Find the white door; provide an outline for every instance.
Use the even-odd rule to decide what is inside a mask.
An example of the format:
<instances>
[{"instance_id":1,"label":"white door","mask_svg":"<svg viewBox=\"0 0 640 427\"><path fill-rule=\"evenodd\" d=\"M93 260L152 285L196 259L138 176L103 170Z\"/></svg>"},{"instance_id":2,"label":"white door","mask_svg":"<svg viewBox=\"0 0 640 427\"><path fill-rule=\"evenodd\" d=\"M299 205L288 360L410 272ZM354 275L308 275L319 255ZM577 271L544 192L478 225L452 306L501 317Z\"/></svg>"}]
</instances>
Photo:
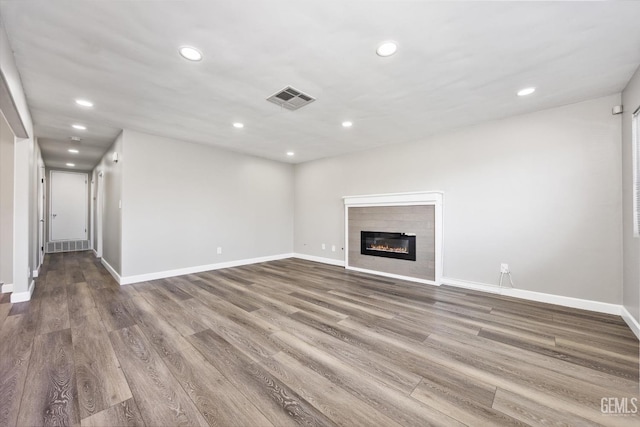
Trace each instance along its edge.
<instances>
[{"instance_id":1,"label":"white door","mask_svg":"<svg viewBox=\"0 0 640 427\"><path fill-rule=\"evenodd\" d=\"M50 211L51 218L50 225L50 237L51 241L75 240L87 240L87 207L88 203L87 174L71 172L55 171L51 171L50 181L51 189L50 202L51 200Z\"/></svg>"}]
</instances>

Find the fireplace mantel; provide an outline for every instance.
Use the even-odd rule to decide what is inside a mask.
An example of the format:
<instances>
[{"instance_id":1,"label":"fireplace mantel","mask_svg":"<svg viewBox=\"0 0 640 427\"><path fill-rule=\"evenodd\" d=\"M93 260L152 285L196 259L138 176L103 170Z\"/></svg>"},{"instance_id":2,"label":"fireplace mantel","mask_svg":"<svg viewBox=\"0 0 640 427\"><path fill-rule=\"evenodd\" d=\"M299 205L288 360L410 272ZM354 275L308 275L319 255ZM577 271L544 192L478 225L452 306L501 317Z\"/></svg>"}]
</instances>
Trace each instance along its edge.
<instances>
[{"instance_id":1,"label":"fireplace mantel","mask_svg":"<svg viewBox=\"0 0 640 427\"><path fill-rule=\"evenodd\" d=\"M345 268L353 270L422 283L436 285L441 285L443 260L442 255L443 242L442 225L443 192L437 191L397 193L365 195L347 196L343 197L345 208ZM353 265L355 263L350 261L350 228L350 218L349 214L351 208L383 207L392 207L396 206L433 206L433 210L435 222L434 227L434 248L435 254L433 278L429 279L402 274L379 270L375 268L364 268Z\"/></svg>"}]
</instances>

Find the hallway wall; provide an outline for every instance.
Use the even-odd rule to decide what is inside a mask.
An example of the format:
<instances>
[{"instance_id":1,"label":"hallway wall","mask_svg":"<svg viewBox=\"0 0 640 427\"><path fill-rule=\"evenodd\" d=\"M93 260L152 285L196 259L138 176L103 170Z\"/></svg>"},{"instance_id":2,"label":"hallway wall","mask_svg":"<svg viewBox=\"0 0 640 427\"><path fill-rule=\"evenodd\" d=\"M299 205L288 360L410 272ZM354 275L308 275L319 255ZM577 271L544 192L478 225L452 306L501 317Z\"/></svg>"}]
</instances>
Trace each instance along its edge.
<instances>
[{"instance_id":1,"label":"hallway wall","mask_svg":"<svg viewBox=\"0 0 640 427\"><path fill-rule=\"evenodd\" d=\"M9 285L13 283L13 206L14 164L14 136L10 128L3 115L0 112L0 282Z\"/></svg>"}]
</instances>

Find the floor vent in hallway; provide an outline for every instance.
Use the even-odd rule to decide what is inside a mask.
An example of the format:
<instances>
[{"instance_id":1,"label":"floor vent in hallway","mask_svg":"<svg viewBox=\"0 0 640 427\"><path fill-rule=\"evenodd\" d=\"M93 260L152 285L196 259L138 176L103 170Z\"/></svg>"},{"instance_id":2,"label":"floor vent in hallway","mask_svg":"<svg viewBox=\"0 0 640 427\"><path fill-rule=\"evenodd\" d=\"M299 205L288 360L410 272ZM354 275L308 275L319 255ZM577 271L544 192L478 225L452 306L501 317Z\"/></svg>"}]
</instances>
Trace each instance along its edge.
<instances>
[{"instance_id":1,"label":"floor vent in hallway","mask_svg":"<svg viewBox=\"0 0 640 427\"><path fill-rule=\"evenodd\" d=\"M90 249L90 244L88 240L80 240L76 241L67 241L51 242L47 242L46 251L48 253L68 252L73 251L81 251Z\"/></svg>"}]
</instances>

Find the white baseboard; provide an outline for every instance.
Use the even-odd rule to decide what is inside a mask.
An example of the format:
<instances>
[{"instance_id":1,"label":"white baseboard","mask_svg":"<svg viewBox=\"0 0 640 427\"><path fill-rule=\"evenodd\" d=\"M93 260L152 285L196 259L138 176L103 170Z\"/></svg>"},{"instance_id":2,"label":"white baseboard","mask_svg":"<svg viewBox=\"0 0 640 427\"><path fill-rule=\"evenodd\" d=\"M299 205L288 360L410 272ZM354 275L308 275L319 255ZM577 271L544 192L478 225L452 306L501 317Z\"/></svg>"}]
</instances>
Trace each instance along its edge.
<instances>
[{"instance_id":1,"label":"white baseboard","mask_svg":"<svg viewBox=\"0 0 640 427\"><path fill-rule=\"evenodd\" d=\"M295 258L316 262L332 265L344 267L345 265L344 260L339 260L328 258L296 253L295 252L292 256Z\"/></svg>"},{"instance_id":2,"label":"white baseboard","mask_svg":"<svg viewBox=\"0 0 640 427\"><path fill-rule=\"evenodd\" d=\"M121 278L120 276L115 270L104 258L100 258L101 262L101 263L113 277L116 281L118 284L122 284L121 282Z\"/></svg>"},{"instance_id":3,"label":"white baseboard","mask_svg":"<svg viewBox=\"0 0 640 427\"><path fill-rule=\"evenodd\" d=\"M475 282L464 280L442 277L442 284L469 289L476 290L484 292L493 293L497 294L500 293L500 288L496 286Z\"/></svg>"},{"instance_id":4,"label":"white baseboard","mask_svg":"<svg viewBox=\"0 0 640 427\"><path fill-rule=\"evenodd\" d=\"M13 303L25 302L30 300L35 288L35 282L36 281L32 280L29 286L28 291L15 293L15 292L11 294L10 302Z\"/></svg>"},{"instance_id":5,"label":"white baseboard","mask_svg":"<svg viewBox=\"0 0 640 427\"><path fill-rule=\"evenodd\" d=\"M629 312L626 308L627 307L622 306L621 309L621 315L623 319L627 324L629 327L639 340L640 340L640 324Z\"/></svg>"},{"instance_id":6,"label":"white baseboard","mask_svg":"<svg viewBox=\"0 0 640 427\"><path fill-rule=\"evenodd\" d=\"M349 266L344 267L348 270L356 271L365 273L387 277L397 279L414 282L431 285L438 286L440 285L434 281L406 276L389 273L372 270Z\"/></svg>"},{"instance_id":7,"label":"white baseboard","mask_svg":"<svg viewBox=\"0 0 640 427\"><path fill-rule=\"evenodd\" d=\"M441 283L453 286L497 294L528 300L547 303L586 310L604 313L608 314L621 315L621 305L557 295L519 289L500 287L492 285L449 278L443 278Z\"/></svg>"},{"instance_id":8,"label":"white baseboard","mask_svg":"<svg viewBox=\"0 0 640 427\"><path fill-rule=\"evenodd\" d=\"M98 255L97 251L96 250L92 248L91 250L92 250L96 258L100 258Z\"/></svg>"},{"instance_id":9,"label":"white baseboard","mask_svg":"<svg viewBox=\"0 0 640 427\"><path fill-rule=\"evenodd\" d=\"M0 293L9 293L13 292L13 284L2 284Z\"/></svg>"},{"instance_id":10,"label":"white baseboard","mask_svg":"<svg viewBox=\"0 0 640 427\"><path fill-rule=\"evenodd\" d=\"M143 274L138 275L126 276L116 279L122 285L130 284L159 279L203 272L208 271L259 263L284 259L293 257L295 254L288 253L284 254L247 259L190 267L183 268ZM112 275L116 272L111 272Z\"/></svg>"}]
</instances>

